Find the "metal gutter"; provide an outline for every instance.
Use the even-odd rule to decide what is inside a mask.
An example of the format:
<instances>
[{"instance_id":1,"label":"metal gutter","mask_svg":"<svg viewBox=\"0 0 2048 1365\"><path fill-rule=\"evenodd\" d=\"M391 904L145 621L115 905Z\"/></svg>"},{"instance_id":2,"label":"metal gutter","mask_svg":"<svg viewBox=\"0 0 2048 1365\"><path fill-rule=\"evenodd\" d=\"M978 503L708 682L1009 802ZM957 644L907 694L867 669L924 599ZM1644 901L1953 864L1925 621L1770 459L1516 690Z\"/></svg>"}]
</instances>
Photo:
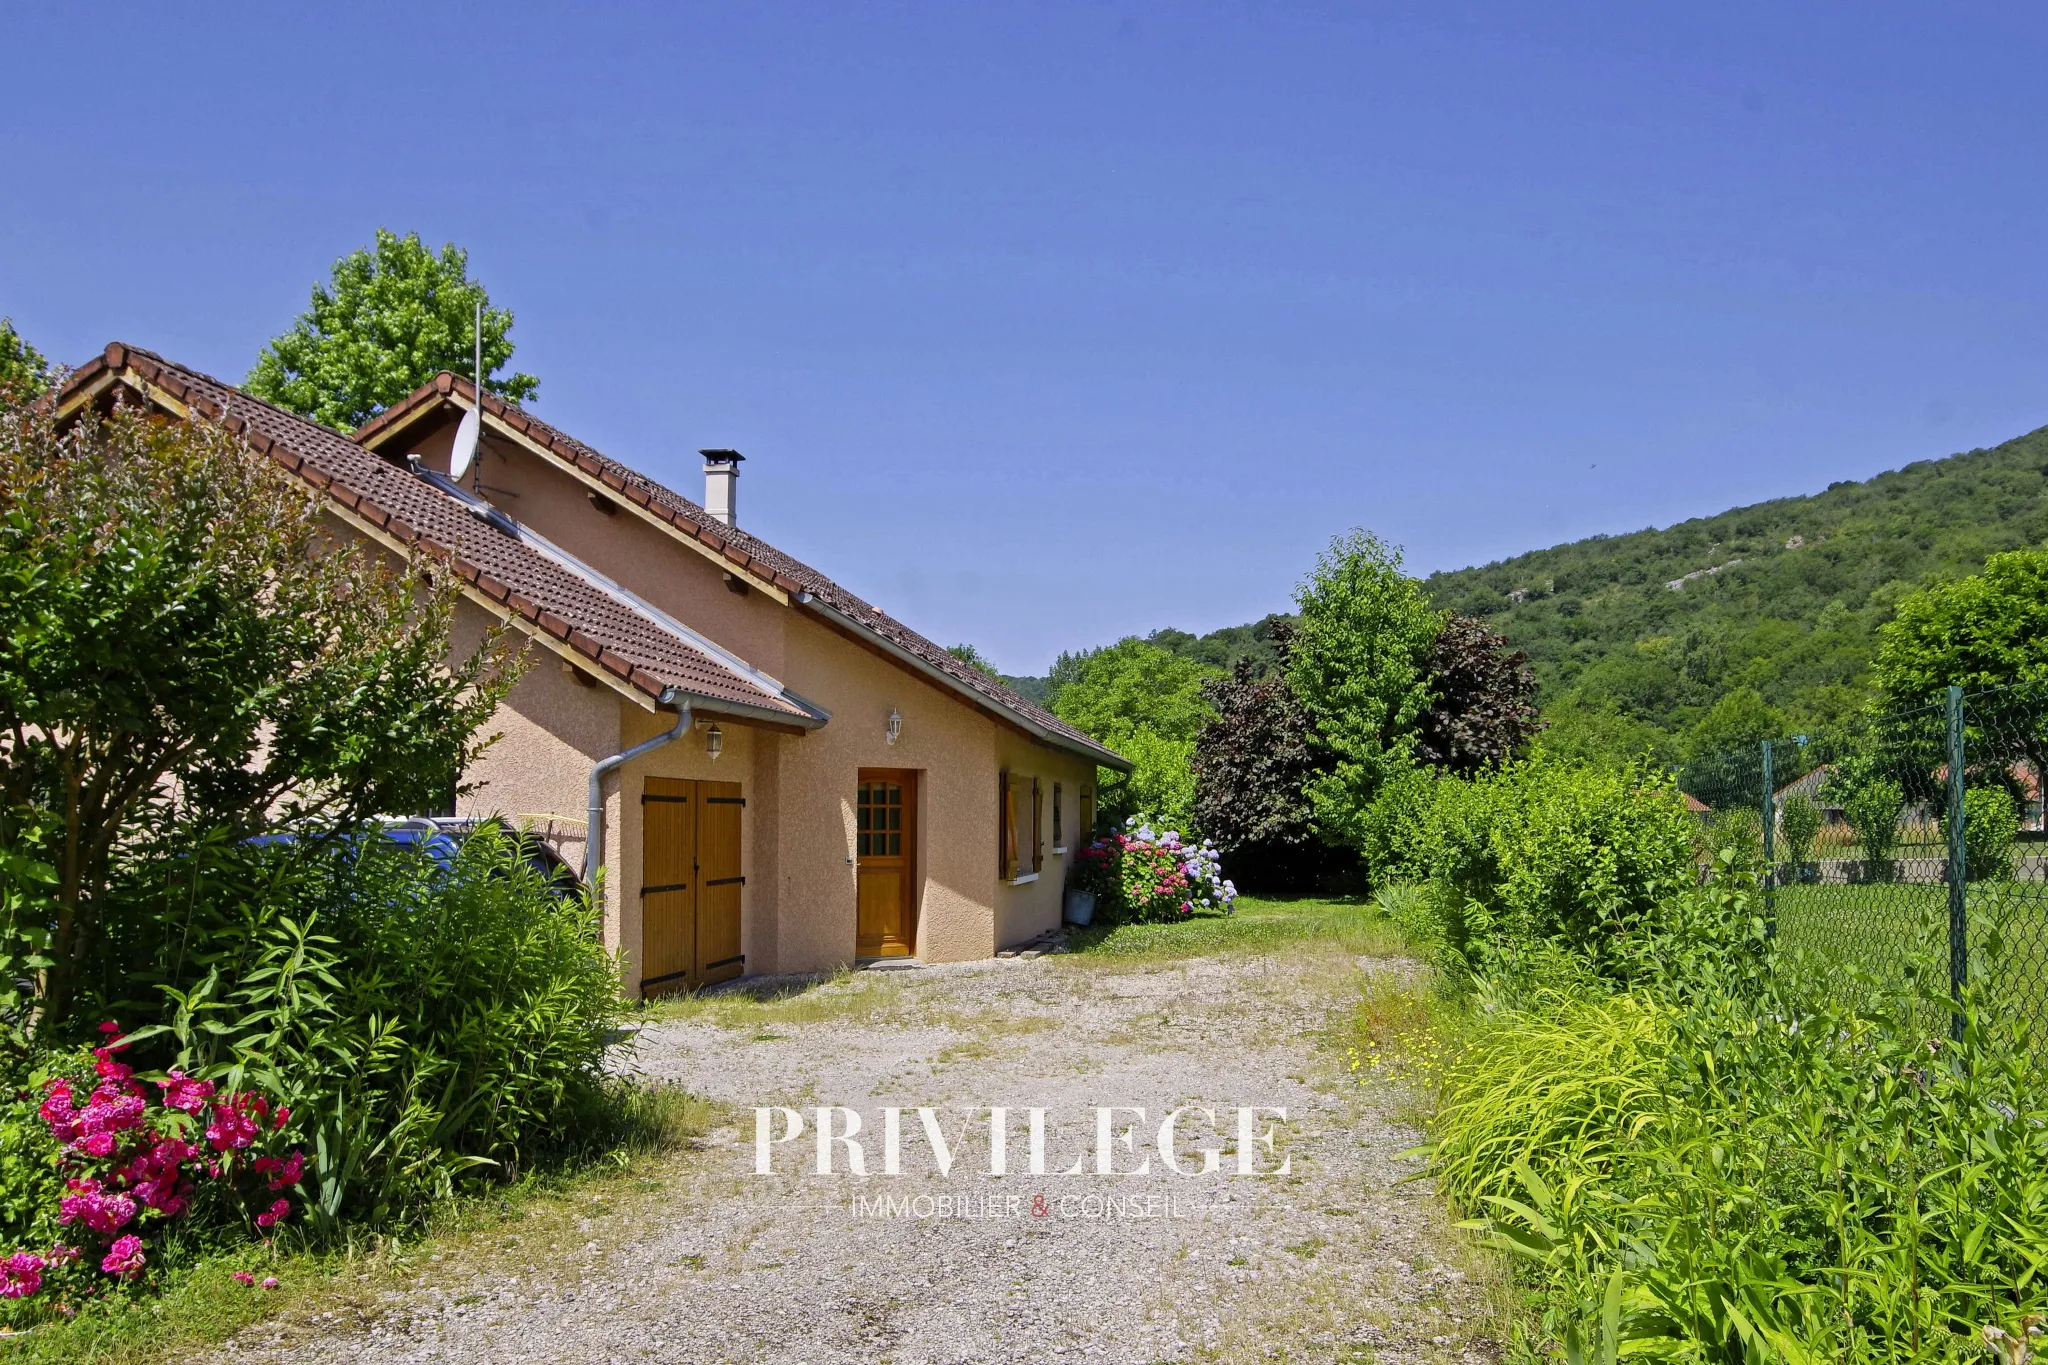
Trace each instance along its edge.
<instances>
[{"instance_id":1,"label":"metal gutter","mask_svg":"<svg viewBox=\"0 0 2048 1365\"><path fill-rule=\"evenodd\" d=\"M631 760L681 739L690 730L692 711L689 701L681 696L680 689L672 687L664 689L660 700L662 705L680 704L676 723L670 731L595 762L588 780L585 854L581 880L595 891L595 874L603 867L604 819L603 780L608 774Z\"/></svg>"},{"instance_id":2,"label":"metal gutter","mask_svg":"<svg viewBox=\"0 0 2048 1365\"><path fill-rule=\"evenodd\" d=\"M893 658L946 689L969 698L978 705L1001 708L1009 720L1042 742L1088 758L1102 766L1127 774L1134 770L1131 761L1091 741L1084 742L1049 729L1027 716L1011 710L878 632L873 627L808 591L797 593L793 601L857 632Z\"/></svg>"}]
</instances>

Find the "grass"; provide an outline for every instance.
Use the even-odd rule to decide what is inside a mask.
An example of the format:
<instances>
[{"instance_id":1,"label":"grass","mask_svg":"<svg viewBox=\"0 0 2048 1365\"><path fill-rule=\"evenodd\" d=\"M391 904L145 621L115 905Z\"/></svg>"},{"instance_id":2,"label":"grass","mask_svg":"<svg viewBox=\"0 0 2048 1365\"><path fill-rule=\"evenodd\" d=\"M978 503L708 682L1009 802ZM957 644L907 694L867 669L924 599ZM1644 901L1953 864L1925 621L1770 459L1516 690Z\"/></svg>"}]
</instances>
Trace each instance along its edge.
<instances>
[{"instance_id":1,"label":"grass","mask_svg":"<svg viewBox=\"0 0 2048 1365\"><path fill-rule=\"evenodd\" d=\"M1814 960L1829 967L1853 967L1893 986L1903 985L1908 967L1916 967L1935 984L1946 980L1948 968L1948 891L1938 882L1790 885L1774 892L1778 936L1782 946L1811 954ZM2048 886L2033 881L1988 881L1969 884L1967 902L1970 919L1970 972L1973 977L1990 976L2004 996L2021 1004L2041 1027L2048 1028L2042 1001L2048 993ZM1994 925L2003 941L2000 954L1989 951Z\"/></svg>"},{"instance_id":2,"label":"grass","mask_svg":"<svg viewBox=\"0 0 2048 1365\"><path fill-rule=\"evenodd\" d=\"M844 968L816 981L783 981L757 986L744 985L705 993L671 995L647 1002L637 1016L650 1022L698 1022L757 1035L814 1023L864 1021L884 1013L900 1014L912 973L858 972Z\"/></svg>"},{"instance_id":3,"label":"grass","mask_svg":"<svg viewBox=\"0 0 2048 1365\"><path fill-rule=\"evenodd\" d=\"M533 1172L502 1188L459 1198L437 1209L423 1229L407 1236L375 1237L320 1251L250 1245L202 1258L174 1273L155 1295L96 1303L71 1321L47 1324L0 1343L0 1365L152 1365L206 1351L265 1321L322 1335L369 1322L381 1311L381 1294L408 1285L426 1264L475 1254L489 1256L509 1243L544 1237L589 1216L593 1203L607 1206L642 1198L663 1185L656 1177L663 1163L710 1132L721 1115L710 1102L672 1086L634 1091L622 1109L619 1142L609 1152L571 1167ZM280 1282L274 1291L243 1287L229 1277L239 1269Z\"/></svg>"},{"instance_id":4,"label":"grass","mask_svg":"<svg viewBox=\"0 0 2048 1365\"><path fill-rule=\"evenodd\" d=\"M1204 910L1172 923L1092 926L1069 933L1068 954L1085 959L1160 959L1267 951L1291 944L1315 942L1333 944L1358 954L1389 955L1404 950L1403 938L1368 899L1341 899L1240 897L1232 914Z\"/></svg>"}]
</instances>

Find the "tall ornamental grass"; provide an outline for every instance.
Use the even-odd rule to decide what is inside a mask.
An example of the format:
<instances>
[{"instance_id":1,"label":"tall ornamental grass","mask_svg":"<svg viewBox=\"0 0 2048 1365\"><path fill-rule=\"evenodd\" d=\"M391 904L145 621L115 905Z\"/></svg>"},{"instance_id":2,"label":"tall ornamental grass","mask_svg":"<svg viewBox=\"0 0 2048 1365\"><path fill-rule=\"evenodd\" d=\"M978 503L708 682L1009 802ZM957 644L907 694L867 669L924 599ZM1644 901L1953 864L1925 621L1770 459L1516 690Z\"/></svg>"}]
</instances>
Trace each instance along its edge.
<instances>
[{"instance_id":1,"label":"tall ornamental grass","mask_svg":"<svg viewBox=\"0 0 2048 1365\"><path fill-rule=\"evenodd\" d=\"M1710 935L1671 935L1664 947L1679 960L1627 991L1578 990L1523 1000L1484 1019L1442 1073L1432 1168L1445 1191L1523 1270L1543 1305L1517 1345L1526 1354L1716 1362L1856 1362L1982 1359L1987 1344L2022 1342L2048 1304L2048 1104L2023 1025L1973 990L1957 1013L1962 1037L1951 1040L1946 995L1827 991L1809 984L1831 978L1745 949L1748 890L1726 884L1692 893L1699 905L1674 921L1737 930L1714 952Z\"/></svg>"}]
</instances>

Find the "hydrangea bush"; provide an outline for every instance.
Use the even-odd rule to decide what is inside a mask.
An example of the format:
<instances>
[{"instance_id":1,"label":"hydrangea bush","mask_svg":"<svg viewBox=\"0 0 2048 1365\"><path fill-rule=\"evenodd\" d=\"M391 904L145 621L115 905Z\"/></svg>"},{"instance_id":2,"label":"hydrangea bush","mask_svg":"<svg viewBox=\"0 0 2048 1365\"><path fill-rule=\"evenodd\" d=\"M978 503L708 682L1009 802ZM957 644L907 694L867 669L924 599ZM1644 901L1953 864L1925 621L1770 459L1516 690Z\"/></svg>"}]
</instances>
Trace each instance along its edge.
<instances>
[{"instance_id":1,"label":"hydrangea bush","mask_svg":"<svg viewBox=\"0 0 2048 1365\"><path fill-rule=\"evenodd\" d=\"M1133 816L1122 831L1096 839L1078 854L1076 884L1096 894L1098 913L1115 922L1165 922L1187 918L1200 909L1230 913L1237 895L1234 884L1222 876L1219 856L1212 842L1188 842L1178 831L1156 830L1142 818Z\"/></svg>"},{"instance_id":2,"label":"hydrangea bush","mask_svg":"<svg viewBox=\"0 0 2048 1365\"><path fill-rule=\"evenodd\" d=\"M100 1026L107 1041L90 1051L90 1070L81 1062L56 1066L41 1086L37 1115L55 1149L53 1161L61 1186L54 1207L28 1210L36 1241L0 1259L0 1299L21 1300L48 1293L70 1300L87 1298L143 1276L153 1250L173 1224L193 1221L248 1228L263 1236L290 1217L307 1162L301 1150L285 1148L291 1111L252 1089L222 1093L215 1084L173 1070L163 1079L146 1084L120 1056L130 1044L111 1021Z\"/></svg>"}]
</instances>

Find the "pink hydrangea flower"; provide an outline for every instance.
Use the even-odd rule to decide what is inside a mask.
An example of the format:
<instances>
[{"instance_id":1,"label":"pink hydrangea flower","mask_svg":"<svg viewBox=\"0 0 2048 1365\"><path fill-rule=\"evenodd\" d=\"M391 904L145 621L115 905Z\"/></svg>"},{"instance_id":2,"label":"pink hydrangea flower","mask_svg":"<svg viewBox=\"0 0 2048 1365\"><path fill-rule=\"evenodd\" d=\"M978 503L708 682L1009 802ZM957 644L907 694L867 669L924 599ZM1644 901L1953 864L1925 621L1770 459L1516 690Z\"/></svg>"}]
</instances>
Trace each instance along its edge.
<instances>
[{"instance_id":1,"label":"pink hydrangea flower","mask_svg":"<svg viewBox=\"0 0 2048 1365\"><path fill-rule=\"evenodd\" d=\"M265 1212L258 1215L255 1221L260 1228L269 1228L288 1217L291 1211L291 1205L287 1199L280 1198Z\"/></svg>"},{"instance_id":2,"label":"pink hydrangea flower","mask_svg":"<svg viewBox=\"0 0 2048 1365\"><path fill-rule=\"evenodd\" d=\"M137 1235L130 1234L117 1239L110 1247L101 1264L101 1268L105 1273L124 1278L132 1277L141 1270L146 1261L141 1239Z\"/></svg>"},{"instance_id":3,"label":"pink hydrangea flower","mask_svg":"<svg viewBox=\"0 0 2048 1365\"><path fill-rule=\"evenodd\" d=\"M97 1025L97 1031L110 1037L118 1037L121 1031L117 1021L107 1020Z\"/></svg>"},{"instance_id":4,"label":"pink hydrangea flower","mask_svg":"<svg viewBox=\"0 0 2048 1365\"><path fill-rule=\"evenodd\" d=\"M33 1296L40 1290L45 1263L42 1258L27 1252L16 1252L0 1263L0 1298L17 1299Z\"/></svg>"},{"instance_id":5,"label":"pink hydrangea flower","mask_svg":"<svg viewBox=\"0 0 2048 1365\"><path fill-rule=\"evenodd\" d=\"M268 1290L273 1290L279 1288L279 1281L274 1277L267 1277L261 1283L261 1288Z\"/></svg>"},{"instance_id":6,"label":"pink hydrangea flower","mask_svg":"<svg viewBox=\"0 0 2048 1365\"><path fill-rule=\"evenodd\" d=\"M216 1088L213 1082L191 1078L174 1069L167 1080L157 1084L164 1090L163 1102L166 1106L186 1113L197 1114L213 1096Z\"/></svg>"},{"instance_id":7,"label":"pink hydrangea flower","mask_svg":"<svg viewBox=\"0 0 2048 1365\"><path fill-rule=\"evenodd\" d=\"M82 1253L79 1248L63 1244L57 1244L52 1247L46 1259L49 1266L59 1267L75 1263L80 1259Z\"/></svg>"},{"instance_id":8,"label":"pink hydrangea flower","mask_svg":"<svg viewBox=\"0 0 2048 1365\"><path fill-rule=\"evenodd\" d=\"M255 1278L252 1273L245 1271L234 1271L231 1276L234 1281L245 1286L252 1286L255 1282Z\"/></svg>"}]
</instances>

